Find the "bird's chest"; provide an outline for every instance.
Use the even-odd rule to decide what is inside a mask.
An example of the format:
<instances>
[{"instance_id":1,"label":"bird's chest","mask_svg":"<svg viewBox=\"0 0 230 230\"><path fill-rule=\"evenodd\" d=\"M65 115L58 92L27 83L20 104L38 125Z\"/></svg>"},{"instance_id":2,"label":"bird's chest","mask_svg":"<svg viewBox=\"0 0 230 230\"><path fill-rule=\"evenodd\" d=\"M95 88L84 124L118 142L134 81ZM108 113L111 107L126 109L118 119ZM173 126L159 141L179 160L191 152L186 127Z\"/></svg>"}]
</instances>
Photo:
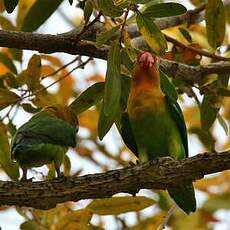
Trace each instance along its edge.
<instances>
[{"instance_id":1,"label":"bird's chest","mask_svg":"<svg viewBox=\"0 0 230 230\"><path fill-rule=\"evenodd\" d=\"M138 151L143 153L145 154L140 154L143 158L143 155L146 154L149 156L155 153L159 156L164 156L168 154L168 148L167 144L168 138L170 132L169 123L172 121L167 110L166 101L165 103L164 97L160 96L158 97L151 95L151 93L146 92L141 95L133 100L129 100L129 104L128 109L129 114L133 131L138 148ZM156 156L153 156L149 158L153 158Z\"/></svg>"}]
</instances>

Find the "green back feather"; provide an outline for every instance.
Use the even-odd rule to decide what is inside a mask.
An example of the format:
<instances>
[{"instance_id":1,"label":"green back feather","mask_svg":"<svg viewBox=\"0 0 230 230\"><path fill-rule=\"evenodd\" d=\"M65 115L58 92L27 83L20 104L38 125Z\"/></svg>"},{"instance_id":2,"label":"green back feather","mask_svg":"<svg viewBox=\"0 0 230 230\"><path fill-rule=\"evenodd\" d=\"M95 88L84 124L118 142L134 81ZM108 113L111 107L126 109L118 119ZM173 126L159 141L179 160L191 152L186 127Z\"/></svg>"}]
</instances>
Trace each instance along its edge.
<instances>
[{"instance_id":1,"label":"green back feather","mask_svg":"<svg viewBox=\"0 0 230 230\"><path fill-rule=\"evenodd\" d=\"M66 122L44 111L42 111L31 118L29 121L19 128L14 137L11 145L12 151L20 142L29 143L38 144L42 143L51 144L62 146L68 146L75 147L76 143L76 135L75 128Z\"/></svg>"}]
</instances>

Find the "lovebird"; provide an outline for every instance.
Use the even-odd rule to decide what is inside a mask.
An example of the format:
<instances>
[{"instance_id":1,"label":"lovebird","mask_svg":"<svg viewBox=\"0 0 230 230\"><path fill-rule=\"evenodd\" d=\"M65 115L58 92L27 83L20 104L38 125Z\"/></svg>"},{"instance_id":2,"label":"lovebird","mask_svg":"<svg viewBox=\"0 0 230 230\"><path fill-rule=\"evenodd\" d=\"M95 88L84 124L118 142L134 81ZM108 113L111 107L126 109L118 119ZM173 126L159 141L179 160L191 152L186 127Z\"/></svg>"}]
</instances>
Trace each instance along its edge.
<instances>
[{"instance_id":1,"label":"lovebird","mask_svg":"<svg viewBox=\"0 0 230 230\"><path fill-rule=\"evenodd\" d=\"M67 151L69 147L76 147L76 134L78 130L78 120L72 110L67 106L56 104L44 108L36 114L27 122L19 128L13 137L11 143L11 158L17 161L22 169L23 173L22 180L27 180L27 169L34 167L39 167L45 164L54 163L55 168L58 178L62 175L60 171L60 167L63 161L64 155Z\"/></svg>"},{"instance_id":2,"label":"lovebird","mask_svg":"<svg viewBox=\"0 0 230 230\"><path fill-rule=\"evenodd\" d=\"M154 159L160 157L169 156L177 160L178 160L188 157L188 147L187 132L183 115L178 103L162 93L160 85L160 76L158 68L158 62L157 57L149 52L143 52L138 56L137 61L132 74L131 86L127 104L127 111L122 115L120 131L123 139L128 148L139 158L141 162ZM187 185L181 185L177 188L169 188L168 193L183 211L188 214L196 211L196 202L194 190L192 183Z\"/></svg>"}]
</instances>

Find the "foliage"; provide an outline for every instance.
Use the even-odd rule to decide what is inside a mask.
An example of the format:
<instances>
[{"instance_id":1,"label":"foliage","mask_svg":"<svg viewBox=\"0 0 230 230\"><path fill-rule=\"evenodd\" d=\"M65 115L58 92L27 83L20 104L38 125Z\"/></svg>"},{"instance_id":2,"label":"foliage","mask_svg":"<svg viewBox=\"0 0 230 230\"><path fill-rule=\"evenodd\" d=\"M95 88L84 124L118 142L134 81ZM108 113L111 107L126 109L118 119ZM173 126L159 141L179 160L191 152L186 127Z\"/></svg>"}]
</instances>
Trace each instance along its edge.
<instances>
[{"instance_id":1,"label":"foliage","mask_svg":"<svg viewBox=\"0 0 230 230\"><path fill-rule=\"evenodd\" d=\"M102 74L94 60L78 56L65 65L61 56L36 53L28 55L24 50L9 48L0 48L0 108L1 112L0 133L0 160L1 172L13 180L19 180L19 171L17 163L10 160L10 152L9 143L16 130L18 113L31 116L46 106L57 103L69 105L79 117L80 123L80 131L78 135L78 146L73 150L74 156L89 163L92 169L97 168L101 171L127 166L131 160L136 160L133 155L123 144L119 144L117 132L109 131L115 122L119 130L121 115L125 110L130 86L130 78L134 62L140 50L135 44L134 40L142 34L145 44L145 49L151 51L164 58L192 66L206 65L221 60L205 57L204 51L217 54L229 58L229 31L224 29L229 21L229 5L224 5L222 0L189 0L195 7L207 2L204 7L206 24L182 21L180 25L161 30L158 21L168 16L168 21L187 12L185 1L178 3L150 0L49 0L48 5L46 0L0 0L0 25L2 29L10 31L22 31L35 32L39 29L46 30L46 22L51 20L52 15L61 12L62 20L75 27L76 18L68 18L68 11L77 8L82 11L81 25L83 29L73 42L83 39L85 31L90 29L98 14L104 29L88 39L100 48L109 47L106 76ZM103 216L108 215L113 217L115 228L128 229L157 229L162 222L172 203L164 191L154 191L148 197L139 195L135 197L124 195L105 199L89 201L89 204L79 202L74 204L70 202L59 204L56 208L46 211L16 207L17 211L25 220L20 229L106 229L107 223ZM173 100L179 99L183 107L184 114L191 140L198 140L200 145L200 151L215 150L227 150L230 146L230 139L221 137L228 133L228 128L230 120L230 92L228 88L229 73L204 75L201 80L193 84L187 82L180 78L171 78L170 74L161 70L161 85L163 92ZM214 229L215 223L221 222L216 216L217 211L221 209L230 210L230 172L226 171L206 178L195 183L196 190L205 193L205 200L194 215L186 216L178 209L167 224L173 229L185 229L189 225L191 229ZM73 165L74 159L67 154L63 163L64 172L66 176L84 174L85 164ZM49 179L53 177L54 169L51 165L47 165L48 174L37 173L40 169L30 170L40 179ZM98 140L104 138L108 132L113 132L113 142L117 144L116 153L112 152L110 144ZM120 213L135 212L135 224L130 226L126 215ZM127 28L133 23L137 25L138 35L133 35ZM73 75L73 70L85 68L86 77L82 78L82 70ZM169 42L167 37L173 37L178 43ZM147 207L151 210L147 214L142 210ZM93 74L87 71L90 65L93 69ZM56 90L52 90L52 85L56 85ZM3 212L9 207L2 207ZM219 124L223 130L217 128ZM52 26L56 28L55 22Z\"/></svg>"}]
</instances>

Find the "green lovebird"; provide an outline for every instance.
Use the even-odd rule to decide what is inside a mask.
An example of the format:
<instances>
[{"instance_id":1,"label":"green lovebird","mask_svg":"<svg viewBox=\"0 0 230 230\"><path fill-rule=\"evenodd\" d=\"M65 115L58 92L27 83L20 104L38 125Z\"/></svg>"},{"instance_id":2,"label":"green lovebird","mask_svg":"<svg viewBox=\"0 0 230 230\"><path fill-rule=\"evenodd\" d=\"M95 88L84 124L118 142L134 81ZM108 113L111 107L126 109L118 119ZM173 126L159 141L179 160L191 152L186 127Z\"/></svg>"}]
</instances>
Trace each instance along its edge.
<instances>
[{"instance_id":1,"label":"green lovebird","mask_svg":"<svg viewBox=\"0 0 230 230\"><path fill-rule=\"evenodd\" d=\"M136 156L142 161L152 160L158 157L170 156L171 157L178 160L188 157L188 146L187 133L184 118L181 109L177 103L165 95L163 93L160 86L160 74L159 74L157 57L149 52L143 52L138 56L136 65L133 72L130 92L127 107L127 112L124 113L121 120L121 128L120 132L125 143ZM184 212L188 214L196 211L196 202L194 190L192 183L191 184L180 186L177 188L169 188L168 192L177 204Z\"/></svg>"},{"instance_id":2,"label":"green lovebird","mask_svg":"<svg viewBox=\"0 0 230 230\"><path fill-rule=\"evenodd\" d=\"M60 168L63 161L64 155L67 151L69 147L76 147L76 133L78 130L78 119L70 108L59 104L54 105L46 107L38 113L33 116L30 120L19 128L12 139L11 144L11 158L17 161L22 169L23 173L22 180L27 180L27 169L29 168L42 166L42 165L54 162L55 169L58 177L61 177Z\"/></svg>"}]
</instances>

